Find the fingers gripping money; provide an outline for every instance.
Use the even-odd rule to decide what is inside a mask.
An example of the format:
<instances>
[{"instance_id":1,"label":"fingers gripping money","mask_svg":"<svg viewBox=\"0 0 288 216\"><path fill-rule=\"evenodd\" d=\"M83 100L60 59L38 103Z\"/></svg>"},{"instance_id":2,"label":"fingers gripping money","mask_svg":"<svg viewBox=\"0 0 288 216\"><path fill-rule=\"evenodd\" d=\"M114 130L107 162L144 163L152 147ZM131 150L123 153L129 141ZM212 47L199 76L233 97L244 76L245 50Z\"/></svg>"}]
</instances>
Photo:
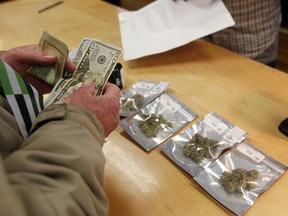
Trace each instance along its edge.
<instances>
[{"instance_id":1,"label":"fingers gripping money","mask_svg":"<svg viewBox=\"0 0 288 216\"><path fill-rule=\"evenodd\" d=\"M36 66L29 68L28 72L34 75L48 83L54 87L45 102L44 106L48 106L53 103L60 103L82 85L84 80L91 79L95 85L95 96L102 95L103 89L115 67L121 54L121 49L117 47L102 42L96 39L88 38L84 38L79 45L76 51L74 49L74 56L72 53L71 58L72 62L77 66L71 78L71 73L65 73L65 62L69 54L68 51L67 45L50 35L48 32L44 31L37 48L38 49L57 56L59 60L53 65L48 67Z\"/></svg>"}]
</instances>

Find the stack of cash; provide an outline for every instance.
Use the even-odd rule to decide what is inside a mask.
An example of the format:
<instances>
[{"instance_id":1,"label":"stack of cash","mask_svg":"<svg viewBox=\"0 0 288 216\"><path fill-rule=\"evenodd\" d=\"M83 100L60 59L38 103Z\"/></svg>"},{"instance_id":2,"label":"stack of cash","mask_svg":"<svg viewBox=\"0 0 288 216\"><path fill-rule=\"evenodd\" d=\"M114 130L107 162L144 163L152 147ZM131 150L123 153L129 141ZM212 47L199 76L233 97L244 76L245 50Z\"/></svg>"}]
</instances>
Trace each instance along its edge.
<instances>
[{"instance_id":1,"label":"stack of cash","mask_svg":"<svg viewBox=\"0 0 288 216\"><path fill-rule=\"evenodd\" d=\"M45 31L42 36L38 45L38 49L52 55L56 55L58 58L57 62L53 65L47 66L34 66L29 69L28 72L54 86L54 87L50 94L46 100L44 106L48 106L54 103L60 103L82 85L83 81L90 78L95 84L95 96L101 95L104 87L115 67L121 54L121 49L117 47L102 42L96 39L90 38L84 38L79 45L77 49L74 49L72 53L69 54L67 45L62 42ZM73 73L65 71L65 63L68 55L76 66L76 70Z\"/></svg>"}]
</instances>

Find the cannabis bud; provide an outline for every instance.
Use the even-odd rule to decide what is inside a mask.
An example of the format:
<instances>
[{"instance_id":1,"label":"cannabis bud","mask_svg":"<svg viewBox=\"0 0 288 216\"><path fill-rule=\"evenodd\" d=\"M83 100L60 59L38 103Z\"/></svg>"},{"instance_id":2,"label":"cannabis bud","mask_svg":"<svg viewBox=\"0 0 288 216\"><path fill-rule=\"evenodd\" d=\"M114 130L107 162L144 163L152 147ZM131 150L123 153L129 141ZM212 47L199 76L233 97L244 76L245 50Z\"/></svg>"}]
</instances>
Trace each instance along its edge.
<instances>
[{"instance_id":1,"label":"cannabis bud","mask_svg":"<svg viewBox=\"0 0 288 216\"><path fill-rule=\"evenodd\" d=\"M146 115L146 119L143 121L139 121L139 127L141 131L145 134L145 136L149 138L156 137L160 129L161 131L165 126L172 127L172 124L165 119L161 114L158 116L154 115L156 114L152 114L150 115Z\"/></svg>"},{"instance_id":2,"label":"cannabis bud","mask_svg":"<svg viewBox=\"0 0 288 216\"><path fill-rule=\"evenodd\" d=\"M197 163L201 163L203 158L212 158L212 150L217 147L218 143L218 141L210 139L206 137L204 137L199 134L195 134L183 148L183 154L188 157L192 159L193 161Z\"/></svg>"},{"instance_id":3,"label":"cannabis bud","mask_svg":"<svg viewBox=\"0 0 288 216\"><path fill-rule=\"evenodd\" d=\"M136 94L131 97L133 98L125 98L121 101L122 107L123 110L128 111L136 111L143 105L144 101L144 96L140 94Z\"/></svg>"},{"instance_id":4,"label":"cannabis bud","mask_svg":"<svg viewBox=\"0 0 288 216\"><path fill-rule=\"evenodd\" d=\"M253 181L255 181L258 177L259 174L257 170L246 170L241 168L237 168L237 169L232 170L232 172L226 172L228 171L223 172L223 174L220 179L220 182L223 186L228 192L241 192L243 189L250 190L253 188Z\"/></svg>"}]
</instances>

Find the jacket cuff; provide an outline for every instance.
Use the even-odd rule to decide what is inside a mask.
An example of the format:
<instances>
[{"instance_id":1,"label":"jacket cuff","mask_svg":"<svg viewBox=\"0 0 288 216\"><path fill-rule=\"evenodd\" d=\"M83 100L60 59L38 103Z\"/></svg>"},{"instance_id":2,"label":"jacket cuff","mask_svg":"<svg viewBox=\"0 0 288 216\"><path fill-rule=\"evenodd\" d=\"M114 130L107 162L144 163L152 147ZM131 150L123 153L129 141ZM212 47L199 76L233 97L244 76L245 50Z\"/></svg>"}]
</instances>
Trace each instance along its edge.
<instances>
[{"instance_id":1,"label":"jacket cuff","mask_svg":"<svg viewBox=\"0 0 288 216\"><path fill-rule=\"evenodd\" d=\"M79 106L63 104L54 104L44 109L37 117L31 129L30 134L33 133L39 128L48 123L52 121L56 121L65 120L72 121L80 125L90 131L96 139L100 141L100 143L104 143L105 137L104 133L104 129L102 125L95 117L91 112L86 109Z\"/></svg>"}]
</instances>

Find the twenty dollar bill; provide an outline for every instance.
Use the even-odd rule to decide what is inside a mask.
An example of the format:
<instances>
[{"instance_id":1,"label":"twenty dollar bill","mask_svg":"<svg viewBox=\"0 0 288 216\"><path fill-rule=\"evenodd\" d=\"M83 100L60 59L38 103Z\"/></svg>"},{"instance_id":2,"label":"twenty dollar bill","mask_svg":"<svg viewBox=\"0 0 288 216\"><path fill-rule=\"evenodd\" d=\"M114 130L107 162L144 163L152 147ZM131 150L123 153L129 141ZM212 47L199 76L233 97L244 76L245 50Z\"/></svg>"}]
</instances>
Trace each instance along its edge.
<instances>
[{"instance_id":1,"label":"twenty dollar bill","mask_svg":"<svg viewBox=\"0 0 288 216\"><path fill-rule=\"evenodd\" d=\"M49 55L56 55L58 60L57 60L55 64L46 66L40 66L36 65L29 68L28 72L37 77L41 79L49 84L54 86L57 82L57 81L63 77L64 70L65 64L68 54L68 49L67 45L62 42L49 34L48 32L44 31L39 43L37 49L42 51L48 54Z\"/></svg>"},{"instance_id":2,"label":"twenty dollar bill","mask_svg":"<svg viewBox=\"0 0 288 216\"><path fill-rule=\"evenodd\" d=\"M87 79L91 79L95 84L95 95L97 96L102 94L103 88L105 85L114 69L121 54L121 49L94 39L91 39L89 45L85 45L86 49L82 54L82 57L77 62L77 70L73 73L73 77L81 82ZM87 44L87 38L84 38L80 44L78 51L81 49L83 43ZM78 58L77 53L74 59L73 62L76 62L75 58Z\"/></svg>"},{"instance_id":3,"label":"twenty dollar bill","mask_svg":"<svg viewBox=\"0 0 288 216\"><path fill-rule=\"evenodd\" d=\"M54 86L53 90L45 101L45 107L55 103L60 103L75 91L84 80L91 79L95 84L95 91L94 95L97 96L101 95L104 87L107 82L117 63L122 52L120 48L114 46L100 41L96 39L84 38L78 46L77 50L73 49L73 55L70 55L72 62L77 66L71 77L71 74L64 71L65 61L64 63L60 73L60 68L56 68L45 71L45 67L32 67L31 72L32 73ZM44 42L41 41L48 41L48 37L51 45L51 36L47 33L44 32L38 47L45 47ZM49 48L59 50L63 43L58 43L59 47L56 45L59 41L52 39L56 43L54 47ZM66 61L68 54L68 50L65 60ZM46 72L50 75L45 76Z\"/></svg>"}]
</instances>

